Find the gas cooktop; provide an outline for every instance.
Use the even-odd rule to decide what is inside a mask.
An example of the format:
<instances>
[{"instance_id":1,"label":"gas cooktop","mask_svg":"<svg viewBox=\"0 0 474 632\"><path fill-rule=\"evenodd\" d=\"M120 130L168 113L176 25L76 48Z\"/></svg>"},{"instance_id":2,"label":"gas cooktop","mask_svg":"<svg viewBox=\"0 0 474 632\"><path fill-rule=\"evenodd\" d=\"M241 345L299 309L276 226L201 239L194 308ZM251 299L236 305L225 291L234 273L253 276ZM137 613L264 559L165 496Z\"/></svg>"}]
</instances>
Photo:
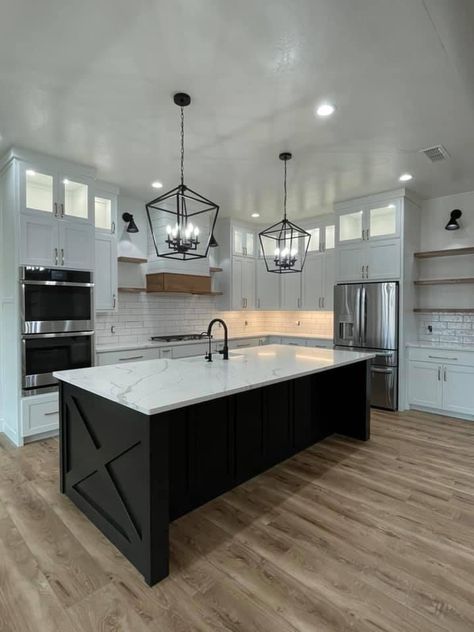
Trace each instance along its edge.
<instances>
[{"instance_id":1,"label":"gas cooktop","mask_svg":"<svg viewBox=\"0 0 474 632\"><path fill-rule=\"evenodd\" d=\"M152 336L151 339L153 341L168 342L179 341L198 340L206 338L206 335L196 334L169 334L171 335L156 336Z\"/></svg>"}]
</instances>

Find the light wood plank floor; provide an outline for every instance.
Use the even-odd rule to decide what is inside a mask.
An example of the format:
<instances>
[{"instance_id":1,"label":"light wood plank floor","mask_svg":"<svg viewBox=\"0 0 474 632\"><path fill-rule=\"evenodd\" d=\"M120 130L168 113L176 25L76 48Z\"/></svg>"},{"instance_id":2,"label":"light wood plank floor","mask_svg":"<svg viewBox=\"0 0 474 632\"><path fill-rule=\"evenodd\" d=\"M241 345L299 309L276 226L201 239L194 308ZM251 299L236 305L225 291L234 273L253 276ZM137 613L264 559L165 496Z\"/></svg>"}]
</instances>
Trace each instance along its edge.
<instances>
[{"instance_id":1,"label":"light wood plank floor","mask_svg":"<svg viewBox=\"0 0 474 632\"><path fill-rule=\"evenodd\" d=\"M191 630L361 632L474 632L474 424L418 413L397 414L373 412L372 440L365 444L335 435L175 522L171 528L171 576L151 590L133 568L58 490L58 443L55 438L16 449L0 439L0 631L5 632L158 632Z\"/></svg>"}]
</instances>

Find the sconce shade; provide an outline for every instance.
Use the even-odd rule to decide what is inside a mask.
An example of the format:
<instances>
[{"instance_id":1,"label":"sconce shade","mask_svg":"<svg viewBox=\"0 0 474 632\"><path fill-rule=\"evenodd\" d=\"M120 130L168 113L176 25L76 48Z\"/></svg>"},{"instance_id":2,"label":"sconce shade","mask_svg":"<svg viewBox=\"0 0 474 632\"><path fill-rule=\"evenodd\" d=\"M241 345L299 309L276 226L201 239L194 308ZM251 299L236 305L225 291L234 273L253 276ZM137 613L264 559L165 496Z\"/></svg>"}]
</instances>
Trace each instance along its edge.
<instances>
[{"instance_id":1,"label":"sconce shade","mask_svg":"<svg viewBox=\"0 0 474 632\"><path fill-rule=\"evenodd\" d=\"M459 220L462 215L462 211L458 209L456 209L451 212L449 221L448 222L445 227L446 230L456 230L460 228L460 226L457 220Z\"/></svg>"},{"instance_id":2,"label":"sconce shade","mask_svg":"<svg viewBox=\"0 0 474 632\"><path fill-rule=\"evenodd\" d=\"M123 213L122 218L124 222L128 223L126 230L129 233L136 233L140 232L134 220L133 215L127 212Z\"/></svg>"}]
</instances>

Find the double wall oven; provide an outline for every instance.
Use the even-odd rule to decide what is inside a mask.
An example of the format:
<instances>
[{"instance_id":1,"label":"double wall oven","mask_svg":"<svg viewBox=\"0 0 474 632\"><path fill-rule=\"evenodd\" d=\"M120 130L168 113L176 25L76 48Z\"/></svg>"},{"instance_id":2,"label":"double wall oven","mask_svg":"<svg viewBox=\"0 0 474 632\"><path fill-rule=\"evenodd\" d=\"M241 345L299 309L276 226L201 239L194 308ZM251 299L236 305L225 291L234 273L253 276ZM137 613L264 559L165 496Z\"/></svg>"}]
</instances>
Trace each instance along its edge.
<instances>
[{"instance_id":1,"label":"double wall oven","mask_svg":"<svg viewBox=\"0 0 474 632\"><path fill-rule=\"evenodd\" d=\"M94 362L94 312L92 272L82 271L26 266L20 268L22 353L22 386L24 394L35 394L57 387L57 382L52 373L58 370L82 368L92 366Z\"/></svg>"}]
</instances>

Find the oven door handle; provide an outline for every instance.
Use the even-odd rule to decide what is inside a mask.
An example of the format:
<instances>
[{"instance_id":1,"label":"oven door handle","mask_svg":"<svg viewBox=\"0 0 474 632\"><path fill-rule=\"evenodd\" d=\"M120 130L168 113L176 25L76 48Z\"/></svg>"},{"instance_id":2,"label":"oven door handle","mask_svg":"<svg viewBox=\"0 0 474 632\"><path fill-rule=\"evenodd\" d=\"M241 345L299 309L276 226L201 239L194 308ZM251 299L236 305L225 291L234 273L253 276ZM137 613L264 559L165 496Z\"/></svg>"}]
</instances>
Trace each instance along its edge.
<instances>
[{"instance_id":1,"label":"oven door handle","mask_svg":"<svg viewBox=\"0 0 474 632\"><path fill-rule=\"evenodd\" d=\"M49 281L42 281L26 280L21 281L23 286L29 285L32 286L55 286L78 287L94 288L94 283L76 282Z\"/></svg>"},{"instance_id":2,"label":"oven door handle","mask_svg":"<svg viewBox=\"0 0 474 632\"><path fill-rule=\"evenodd\" d=\"M83 331L81 332L68 332L54 333L32 334L28 334L22 335L22 339L25 340L39 339L50 338L75 337L82 336L93 336L95 331Z\"/></svg>"}]
</instances>

